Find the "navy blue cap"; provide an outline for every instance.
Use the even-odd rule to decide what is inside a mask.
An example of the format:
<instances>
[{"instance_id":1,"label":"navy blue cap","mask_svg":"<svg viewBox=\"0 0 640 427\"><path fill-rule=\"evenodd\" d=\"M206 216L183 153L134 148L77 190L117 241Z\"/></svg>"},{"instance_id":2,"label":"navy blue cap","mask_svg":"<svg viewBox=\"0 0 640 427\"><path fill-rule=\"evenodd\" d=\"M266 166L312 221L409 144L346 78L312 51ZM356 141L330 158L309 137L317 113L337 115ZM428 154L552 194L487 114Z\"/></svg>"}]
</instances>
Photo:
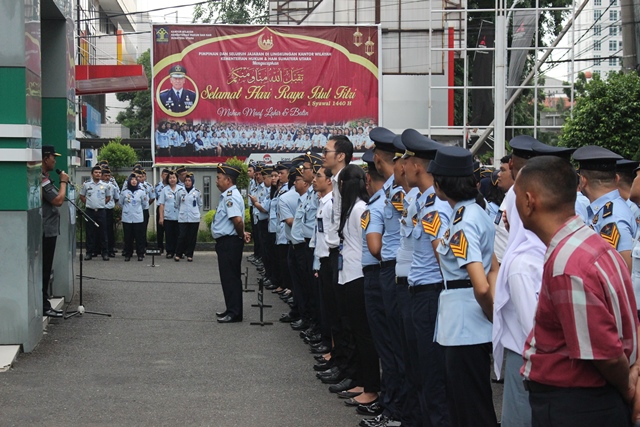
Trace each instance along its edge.
<instances>
[{"instance_id":1,"label":"navy blue cap","mask_svg":"<svg viewBox=\"0 0 640 427\"><path fill-rule=\"evenodd\" d=\"M623 157L605 148L593 145L579 147L573 154L573 159L578 162L581 170L608 171L616 171L616 162L623 159Z\"/></svg>"},{"instance_id":2,"label":"navy blue cap","mask_svg":"<svg viewBox=\"0 0 640 427\"><path fill-rule=\"evenodd\" d=\"M394 147L394 139L397 135L393 132L386 128L382 127L376 127L369 132L369 137L374 143L376 149L393 153L397 151Z\"/></svg>"},{"instance_id":3,"label":"navy blue cap","mask_svg":"<svg viewBox=\"0 0 640 427\"><path fill-rule=\"evenodd\" d=\"M375 168L374 157L374 151L373 149L369 149L363 154L362 159L362 161L366 163L367 163L368 167L374 166Z\"/></svg>"},{"instance_id":4,"label":"navy blue cap","mask_svg":"<svg viewBox=\"0 0 640 427\"><path fill-rule=\"evenodd\" d=\"M237 178L240 175L241 171L237 166L231 165L227 163L222 163L217 165L217 172L220 173L233 177Z\"/></svg>"},{"instance_id":5,"label":"navy blue cap","mask_svg":"<svg viewBox=\"0 0 640 427\"><path fill-rule=\"evenodd\" d=\"M270 175L273 171L274 169L272 165L265 165L261 170L262 175Z\"/></svg>"},{"instance_id":6,"label":"navy blue cap","mask_svg":"<svg viewBox=\"0 0 640 427\"><path fill-rule=\"evenodd\" d=\"M322 157L316 153L310 152L312 151L307 151L302 157L304 158L304 162L306 163L310 163L312 168L313 168L314 172L318 172L318 171L321 167L323 163Z\"/></svg>"},{"instance_id":7,"label":"navy blue cap","mask_svg":"<svg viewBox=\"0 0 640 427\"><path fill-rule=\"evenodd\" d=\"M616 170L623 173L627 172L631 173L638 169L639 165L640 167L640 162L626 159L621 159L616 162Z\"/></svg>"},{"instance_id":8,"label":"navy blue cap","mask_svg":"<svg viewBox=\"0 0 640 427\"><path fill-rule=\"evenodd\" d=\"M286 170L288 171L291 167L291 163L289 162L279 162L275 165L274 169L277 171Z\"/></svg>"},{"instance_id":9,"label":"navy blue cap","mask_svg":"<svg viewBox=\"0 0 640 427\"><path fill-rule=\"evenodd\" d=\"M179 174L187 171L186 167L182 166L178 167L175 171L176 174Z\"/></svg>"},{"instance_id":10,"label":"navy blue cap","mask_svg":"<svg viewBox=\"0 0 640 427\"><path fill-rule=\"evenodd\" d=\"M401 135L397 135L393 140L394 151L395 155L393 159L394 161L400 158L402 158L406 150L406 148L403 143Z\"/></svg>"},{"instance_id":11,"label":"navy blue cap","mask_svg":"<svg viewBox=\"0 0 640 427\"><path fill-rule=\"evenodd\" d=\"M469 150L456 146L444 146L438 150L434 160L429 163L428 172L436 175L460 177L473 175L473 155Z\"/></svg>"},{"instance_id":12,"label":"navy blue cap","mask_svg":"<svg viewBox=\"0 0 640 427\"><path fill-rule=\"evenodd\" d=\"M414 129L406 129L401 136L401 140L405 148L405 152L404 157L416 157L429 160L434 160L437 150L443 146L439 143L423 135Z\"/></svg>"},{"instance_id":13,"label":"navy blue cap","mask_svg":"<svg viewBox=\"0 0 640 427\"><path fill-rule=\"evenodd\" d=\"M62 155L58 153L57 153L54 146L50 145L43 145L42 148L42 156L51 155L55 156L57 157Z\"/></svg>"},{"instance_id":14,"label":"navy blue cap","mask_svg":"<svg viewBox=\"0 0 640 427\"><path fill-rule=\"evenodd\" d=\"M569 160L574 152L575 148L552 146L548 145L536 140L532 144L531 148L535 156L551 155Z\"/></svg>"},{"instance_id":15,"label":"navy blue cap","mask_svg":"<svg viewBox=\"0 0 640 427\"><path fill-rule=\"evenodd\" d=\"M513 138L508 142L510 146L514 155L520 157L524 159L529 159L535 156L532 147L535 142L539 142L534 138L528 135L520 135Z\"/></svg>"},{"instance_id":16,"label":"navy blue cap","mask_svg":"<svg viewBox=\"0 0 640 427\"><path fill-rule=\"evenodd\" d=\"M163 168L162 172L160 173L168 173L171 171L167 168Z\"/></svg>"},{"instance_id":17,"label":"navy blue cap","mask_svg":"<svg viewBox=\"0 0 640 427\"><path fill-rule=\"evenodd\" d=\"M172 77L183 78L186 76L186 70L182 65L178 64L172 66L169 71L169 75Z\"/></svg>"}]
</instances>

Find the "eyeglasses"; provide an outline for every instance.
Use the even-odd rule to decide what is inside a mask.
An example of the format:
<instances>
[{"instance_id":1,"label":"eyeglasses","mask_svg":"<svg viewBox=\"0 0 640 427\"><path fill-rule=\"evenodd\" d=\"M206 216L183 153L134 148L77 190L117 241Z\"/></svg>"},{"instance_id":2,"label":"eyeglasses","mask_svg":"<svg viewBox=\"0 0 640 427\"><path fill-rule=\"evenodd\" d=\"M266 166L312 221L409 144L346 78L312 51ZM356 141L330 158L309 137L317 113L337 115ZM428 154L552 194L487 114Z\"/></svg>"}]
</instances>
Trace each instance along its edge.
<instances>
[{"instance_id":1,"label":"eyeglasses","mask_svg":"<svg viewBox=\"0 0 640 427\"><path fill-rule=\"evenodd\" d=\"M337 152L337 150L328 150L325 148L322 149L322 154L326 154L332 152Z\"/></svg>"}]
</instances>

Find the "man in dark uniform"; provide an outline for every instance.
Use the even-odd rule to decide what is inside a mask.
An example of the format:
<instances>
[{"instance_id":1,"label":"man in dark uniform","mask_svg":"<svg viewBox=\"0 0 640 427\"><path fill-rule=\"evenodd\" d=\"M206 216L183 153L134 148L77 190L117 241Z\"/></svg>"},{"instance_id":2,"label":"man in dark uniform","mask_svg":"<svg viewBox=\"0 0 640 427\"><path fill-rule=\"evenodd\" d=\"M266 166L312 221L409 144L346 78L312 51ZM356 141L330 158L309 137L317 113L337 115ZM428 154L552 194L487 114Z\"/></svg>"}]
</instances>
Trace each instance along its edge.
<instances>
[{"instance_id":1,"label":"man in dark uniform","mask_svg":"<svg viewBox=\"0 0 640 427\"><path fill-rule=\"evenodd\" d=\"M64 172L60 172L60 188L57 190L50 179L49 173L55 169L56 159L60 154L56 153L53 146L46 145L42 147L42 167L41 184L43 233L42 262L42 286L43 314L50 317L62 317L62 312L58 310L53 309L49 301L49 295L48 291L57 237L59 230L60 216L57 208L61 206L65 200L66 190L69 183L69 176Z\"/></svg>"},{"instance_id":2,"label":"man in dark uniform","mask_svg":"<svg viewBox=\"0 0 640 427\"><path fill-rule=\"evenodd\" d=\"M241 267L243 247L245 242L249 242L251 237L250 233L244 231L244 201L236 186L236 181L241 171L235 166L226 163L218 165L217 171L216 184L221 193L219 202L211 228L212 234L216 242L216 253L218 257L218 265L226 306L224 311L216 313L218 323L226 323L241 322L243 317Z\"/></svg>"},{"instance_id":3,"label":"man in dark uniform","mask_svg":"<svg viewBox=\"0 0 640 427\"><path fill-rule=\"evenodd\" d=\"M160 93L160 102L166 109L176 113L184 112L193 107L197 96L195 92L184 88L186 72L185 68L179 64L175 65L169 70L170 80L173 88L165 90Z\"/></svg>"}]
</instances>

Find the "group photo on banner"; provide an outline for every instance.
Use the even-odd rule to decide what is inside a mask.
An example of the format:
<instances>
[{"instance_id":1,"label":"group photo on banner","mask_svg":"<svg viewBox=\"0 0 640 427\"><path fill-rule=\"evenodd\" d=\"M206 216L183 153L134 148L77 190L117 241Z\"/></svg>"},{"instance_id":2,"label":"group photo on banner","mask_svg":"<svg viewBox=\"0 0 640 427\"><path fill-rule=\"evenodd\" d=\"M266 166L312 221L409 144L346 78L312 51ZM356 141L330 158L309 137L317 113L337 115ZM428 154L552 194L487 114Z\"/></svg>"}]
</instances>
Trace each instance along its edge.
<instances>
[{"instance_id":1,"label":"group photo on banner","mask_svg":"<svg viewBox=\"0 0 640 427\"><path fill-rule=\"evenodd\" d=\"M244 158L256 153L289 154L309 151L321 152L331 135L346 135L353 144L355 151L362 152L373 146L368 132L379 124L379 26L300 27L205 25L155 25L154 30L153 66L154 112L154 164L216 164L234 156Z\"/></svg>"}]
</instances>

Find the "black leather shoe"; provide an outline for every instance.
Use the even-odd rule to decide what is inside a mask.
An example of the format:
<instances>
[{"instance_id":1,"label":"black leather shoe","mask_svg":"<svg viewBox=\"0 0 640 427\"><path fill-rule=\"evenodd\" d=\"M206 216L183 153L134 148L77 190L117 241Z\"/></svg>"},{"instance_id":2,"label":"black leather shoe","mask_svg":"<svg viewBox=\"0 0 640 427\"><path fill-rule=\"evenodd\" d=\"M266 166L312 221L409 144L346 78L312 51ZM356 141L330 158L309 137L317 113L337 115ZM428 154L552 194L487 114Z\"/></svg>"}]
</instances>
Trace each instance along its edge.
<instances>
[{"instance_id":1,"label":"black leather shoe","mask_svg":"<svg viewBox=\"0 0 640 427\"><path fill-rule=\"evenodd\" d=\"M228 314L228 315L225 316L221 318L218 318L217 321L219 323L233 323L242 322L242 317L234 317Z\"/></svg>"},{"instance_id":2,"label":"black leather shoe","mask_svg":"<svg viewBox=\"0 0 640 427\"><path fill-rule=\"evenodd\" d=\"M324 354L328 353L331 349L327 346L323 345L320 346L315 348L313 348L309 351L313 354Z\"/></svg>"},{"instance_id":3,"label":"black leather shoe","mask_svg":"<svg viewBox=\"0 0 640 427\"><path fill-rule=\"evenodd\" d=\"M322 362L328 360L324 358L324 355L313 355L314 359L318 362Z\"/></svg>"},{"instance_id":4,"label":"black leather shoe","mask_svg":"<svg viewBox=\"0 0 640 427\"><path fill-rule=\"evenodd\" d=\"M362 392L349 392L348 390L344 390L337 393L338 398L345 399L350 399L358 396L362 394Z\"/></svg>"},{"instance_id":5,"label":"black leather shoe","mask_svg":"<svg viewBox=\"0 0 640 427\"><path fill-rule=\"evenodd\" d=\"M337 372L336 374L326 377L322 377L321 379L322 383L327 384L336 384L343 380L345 377L344 373L340 372Z\"/></svg>"},{"instance_id":6,"label":"black leather shoe","mask_svg":"<svg viewBox=\"0 0 640 427\"><path fill-rule=\"evenodd\" d=\"M320 342L312 343L309 344L310 348L314 349L320 347L324 345L321 340Z\"/></svg>"},{"instance_id":7,"label":"black leather shoe","mask_svg":"<svg viewBox=\"0 0 640 427\"><path fill-rule=\"evenodd\" d=\"M92 259L92 255L87 253L84 258L85 261L88 261Z\"/></svg>"},{"instance_id":8,"label":"black leather shoe","mask_svg":"<svg viewBox=\"0 0 640 427\"><path fill-rule=\"evenodd\" d=\"M349 378L346 378L341 381L329 387L329 392L334 393L338 393L344 391L346 391L356 386L356 385L355 381Z\"/></svg>"},{"instance_id":9,"label":"black leather shoe","mask_svg":"<svg viewBox=\"0 0 640 427\"><path fill-rule=\"evenodd\" d=\"M329 361L327 361L323 363L321 362L313 366L314 371L319 371L319 372L329 370L332 366L333 368L333 364Z\"/></svg>"},{"instance_id":10,"label":"black leather shoe","mask_svg":"<svg viewBox=\"0 0 640 427\"><path fill-rule=\"evenodd\" d=\"M217 318L221 318L225 317L228 313L228 311L227 310L220 312L216 312L215 314Z\"/></svg>"},{"instance_id":11,"label":"black leather shoe","mask_svg":"<svg viewBox=\"0 0 640 427\"><path fill-rule=\"evenodd\" d=\"M109 255L102 255L103 262L104 261L108 261L111 259L107 256Z\"/></svg>"},{"instance_id":12,"label":"black leather shoe","mask_svg":"<svg viewBox=\"0 0 640 427\"><path fill-rule=\"evenodd\" d=\"M319 372L316 373L316 377L320 379L324 377L329 377L334 375L338 373L340 373L340 369L336 366L333 366L323 371Z\"/></svg>"},{"instance_id":13,"label":"black leather shoe","mask_svg":"<svg viewBox=\"0 0 640 427\"><path fill-rule=\"evenodd\" d=\"M125 262L129 262L131 259L131 257L130 256L126 256L125 258Z\"/></svg>"},{"instance_id":14,"label":"black leather shoe","mask_svg":"<svg viewBox=\"0 0 640 427\"><path fill-rule=\"evenodd\" d=\"M144 259L144 257L142 256L138 256L138 261L143 261Z\"/></svg>"},{"instance_id":15,"label":"black leather shoe","mask_svg":"<svg viewBox=\"0 0 640 427\"><path fill-rule=\"evenodd\" d=\"M299 320L290 324L292 325L290 325L293 330L299 331L307 329L309 326L308 322L302 319Z\"/></svg>"},{"instance_id":16,"label":"black leather shoe","mask_svg":"<svg viewBox=\"0 0 640 427\"><path fill-rule=\"evenodd\" d=\"M62 318L63 316L62 312L58 312L53 310L54 309L49 309L44 312L44 316L58 318Z\"/></svg>"},{"instance_id":17,"label":"black leather shoe","mask_svg":"<svg viewBox=\"0 0 640 427\"><path fill-rule=\"evenodd\" d=\"M364 415L367 416L375 416L380 414L383 412L383 408L379 405L377 398L374 402L367 405L361 405L357 406L356 410L358 414Z\"/></svg>"},{"instance_id":18,"label":"black leather shoe","mask_svg":"<svg viewBox=\"0 0 640 427\"><path fill-rule=\"evenodd\" d=\"M279 321L283 323L289 323L297 321L300 318L292 316L289 314L284 314L280 317Z\"/></svg>"}]
</instances>

